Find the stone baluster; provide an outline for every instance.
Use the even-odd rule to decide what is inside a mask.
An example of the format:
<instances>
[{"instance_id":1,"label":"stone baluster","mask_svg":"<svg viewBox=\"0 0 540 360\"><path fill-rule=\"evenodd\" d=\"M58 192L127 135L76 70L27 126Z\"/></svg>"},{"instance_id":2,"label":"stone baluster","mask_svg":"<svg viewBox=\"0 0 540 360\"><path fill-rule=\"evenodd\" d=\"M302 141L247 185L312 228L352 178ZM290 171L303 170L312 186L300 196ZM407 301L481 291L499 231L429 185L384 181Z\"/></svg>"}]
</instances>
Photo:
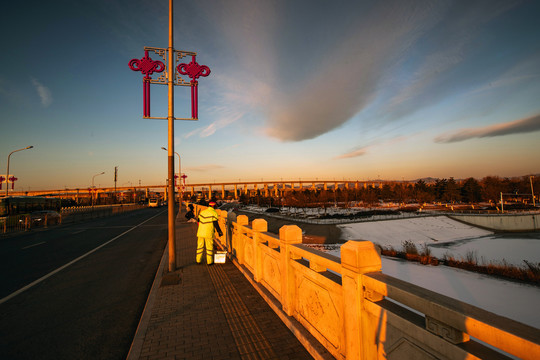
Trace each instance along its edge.
<instances>
[{"instance_id":1,"label":"stone baluster","mask_svg":"<svg viewBox=\"0 0 540 360\"><path fill-rule=\"evenodd\" d=\"M241 228L248 225L248 217L245 215L238 215L235 228L235 234L233 237L233 242L232 244L233 248L236 252L236 256L240 264L244 264L244 253L245 243L244 245L245 239L244 235L245 231Z\"/></svg>"},{"instance_id":2,"label":"stone baluster","mask_svg":"<svg viewBox=\"0 0 540 360\"><path fill-rule=\"evenodd\" d=\"M260 232L267 232L267 221L263 219L255 219L252 223L253 235L254 257L254 264L253 268L254 272L254 278L256 282L260 282L262 278L263 274L263 252L260 245L262 241L260 238Z\"/></svg>"},{"instance_id":3,"label":"stone baluster","mask_svg":"<svg viewBox=\"0 0 540 360\"><path fill-rule=\"evenodd\" d=\"M302 231L297 225L285 225L279 229L280 245L281 267L281 285L282 283L281 295L283 311L289 316L293 316L294 310L295 285L293 268L291 262L295 260L296 257L292 255L291 248L294 244L298 244L302 243Z\"/></svg>"},{"instance_id":4,"label":"stone baluster","mask_svg":"<svg viewBox=\"0 0 540 360\"><path fill-rule=\"evenodd\" d=\"M345 342L344 346L347 359L370 359L376 357L376 353L370 356L369 341L363 330L366 327L362 324L368 320L362 318L364 295L364 291L362 281L362 274L373 272L382 271L381 258L372 242L366 241L348 241L341 249L342 279L343 301L344 334L343 338Z\"/></svg>"}]
</instances>

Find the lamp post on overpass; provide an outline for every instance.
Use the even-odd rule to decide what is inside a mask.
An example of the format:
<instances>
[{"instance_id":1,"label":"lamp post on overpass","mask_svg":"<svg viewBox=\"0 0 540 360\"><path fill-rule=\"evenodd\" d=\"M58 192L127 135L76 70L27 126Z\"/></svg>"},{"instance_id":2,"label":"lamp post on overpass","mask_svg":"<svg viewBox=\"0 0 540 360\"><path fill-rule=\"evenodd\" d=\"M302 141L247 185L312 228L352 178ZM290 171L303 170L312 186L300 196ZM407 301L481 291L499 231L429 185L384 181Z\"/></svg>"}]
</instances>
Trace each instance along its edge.
<instances>
[{"instance_id":1,"label":"lamp post on overpass","mask_svg":"<svg viewBox=\"0 0 540 360\"><path fill-rule=\"evenodd\" d=\"M33 148L33 146L27 146L27 147L20 149L12 151L8 156L7 161L6 180L6 198L8 195L9 187L7 183L7 182L9 179L9 173L10 161L10 157L13 153Z\"/></svg>"},{"instance_id":2,"label":"lamp post on overpass","mask_svg":"<svg viewBox=\"0 0 540 360\"><path fill-rule=\"evenodd\" d=\"M182 177L181 170L181 158L178 152L174 151L174 152L178 157L178 164L179 180L181 183L181 175ZM161 147L162 150L168 151L166 147ZM182 199L182 193L179 198ZM180 201L180 207L181 205L181 200Z\"/></svg>"},{"instance_id":3,"label":"lamp post on overpass","mask_svg":"<svg viewBox=\"0 0 540 360\"><path fill-rule=\"evenodd\" d=\"M92 178L92 199L91 197L92 203L92 207L94 204L94 192L93 194L95 186L94 185L94 181L95 177L101 175L105 174L105 172L100 172L102 173L95 174Z\"/></svg>"},{"instance_id":4,"label":"lamp post on overpass","mask_svg":"<svg viewBox=\"0 0 540 360\"><path fill-rule=\"evenodd\" d=\"M532 197L533 203L533 207L536 207L535 202L535 198L533 186L533 180L534 176L530 176L530 181Z\"/></svg>"}]
</instances>

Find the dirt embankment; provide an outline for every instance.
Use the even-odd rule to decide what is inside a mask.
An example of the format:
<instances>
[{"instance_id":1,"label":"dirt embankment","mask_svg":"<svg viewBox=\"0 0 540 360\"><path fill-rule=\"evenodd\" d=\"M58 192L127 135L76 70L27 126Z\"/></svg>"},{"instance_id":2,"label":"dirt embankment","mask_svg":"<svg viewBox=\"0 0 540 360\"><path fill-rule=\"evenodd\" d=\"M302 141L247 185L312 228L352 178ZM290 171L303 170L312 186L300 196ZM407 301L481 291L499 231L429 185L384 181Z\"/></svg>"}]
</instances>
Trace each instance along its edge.
<instances>
[{"instance_id":1,"label":"dirt embankment","mask_svg":"<svg viewBox=\"0 0 540 360\"><path fill-rule=\"evenodd\" d=\"M286 220L274 218L263 214L256 214L244 212L239 210L235 212L239 215L244 215L248 216L249 222L253 221L255 219L263 219L267 221L268 225L268 231L275 234L279 234L279 229L285 225L296 225L302 229L303 235L303 243L310 244L327 244L344 243L345 241L341 240L341 229L335 225L321 224L307 224L294 221L294 219Z\"/></svg>"}]
</instances>

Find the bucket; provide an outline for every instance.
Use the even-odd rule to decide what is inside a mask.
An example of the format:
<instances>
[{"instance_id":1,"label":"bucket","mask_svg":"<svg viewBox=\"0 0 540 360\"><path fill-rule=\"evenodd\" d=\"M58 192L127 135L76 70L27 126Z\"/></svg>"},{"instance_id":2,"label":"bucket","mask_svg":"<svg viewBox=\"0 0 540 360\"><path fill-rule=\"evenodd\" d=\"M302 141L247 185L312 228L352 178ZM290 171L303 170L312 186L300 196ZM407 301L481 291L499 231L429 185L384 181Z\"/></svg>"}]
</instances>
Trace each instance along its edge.
<instances>
[{"instance_id":1,"label":"bucket","mask_svg":"<svg viewBox=\"0 0 540 360\"><path fill-rule=\"evenodd\" d=\"M214 263L225 263L226 261L226 251L216 251L214 255Z\"/></svg>"}]
</instances>

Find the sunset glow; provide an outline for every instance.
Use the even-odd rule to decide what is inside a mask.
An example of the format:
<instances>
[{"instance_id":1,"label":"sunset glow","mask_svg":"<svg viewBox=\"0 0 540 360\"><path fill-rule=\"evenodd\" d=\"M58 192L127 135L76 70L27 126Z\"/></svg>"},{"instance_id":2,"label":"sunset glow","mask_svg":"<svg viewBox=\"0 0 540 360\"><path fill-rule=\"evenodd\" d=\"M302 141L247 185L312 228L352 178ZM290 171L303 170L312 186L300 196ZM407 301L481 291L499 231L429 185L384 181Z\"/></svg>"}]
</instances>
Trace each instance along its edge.
<instances>
[{"instance_id":1,"label":"sunset glow","mask_svg":"<svg viewBox=\"0 0 540 360\"><path fill-rule=\"evenodd\" d=\"M540 44L539 1L469 1L465 2L425 1L259 1L239 0L225 1L175 1L175 49L197 52L197 60L213 72L198 85L198 121L175 121L175 149L180 155L187 183L291 179L412 180L424 177L453 178L496 176L506 177L540 173ZM3 55L0 61L0 175L5 175L7 155L12 151L33 144L34 149L12 155L9 174L18 177L15 190L89 187L94 174L103 172L95 186L114 185L114 168L118 165L118 186L166 184L167 164L167 120L143 120L143 86L141 74L129 70L128 61L144 57L144 46L167 47L168 1L96 1L88 2L9 2L3 5L1 21ZM151 85L152 116L167 116L167 86ZM190 88L175 88L175 117L191 117Z\"/></svg>"}]
</instances>

